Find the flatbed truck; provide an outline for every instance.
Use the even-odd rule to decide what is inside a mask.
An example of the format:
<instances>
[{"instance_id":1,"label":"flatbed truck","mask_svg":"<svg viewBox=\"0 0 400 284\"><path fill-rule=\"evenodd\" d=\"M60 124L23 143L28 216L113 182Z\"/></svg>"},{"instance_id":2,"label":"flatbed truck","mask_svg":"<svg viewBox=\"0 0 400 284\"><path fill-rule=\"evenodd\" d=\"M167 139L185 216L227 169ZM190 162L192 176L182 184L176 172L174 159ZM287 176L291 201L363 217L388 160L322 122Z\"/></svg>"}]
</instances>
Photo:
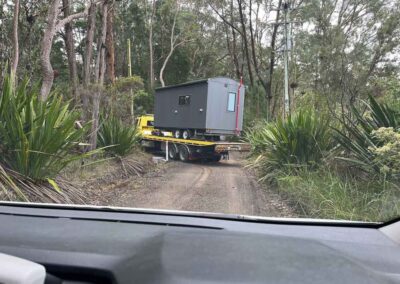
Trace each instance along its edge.
<instances>
[{"instance_id":1,"label":"flatbed truck","mask_svg":"<svg viewBox=\"0 0 400 284\"><path fill-rule=\"evenodd\" d=\"M204 160L218 162L223 158L228 159L230 152L246 152L250 151L250 145L246 143L219 141L213 141L190 139L186 139L174 138L172 132L163 132L154 128L154 115L144 115L139 117L137 123L137 129L141 136L141 145L145 148L152 150L164 152L167 160L180 160L184 162L192 160Z\"/></svg>"}]
</instances>

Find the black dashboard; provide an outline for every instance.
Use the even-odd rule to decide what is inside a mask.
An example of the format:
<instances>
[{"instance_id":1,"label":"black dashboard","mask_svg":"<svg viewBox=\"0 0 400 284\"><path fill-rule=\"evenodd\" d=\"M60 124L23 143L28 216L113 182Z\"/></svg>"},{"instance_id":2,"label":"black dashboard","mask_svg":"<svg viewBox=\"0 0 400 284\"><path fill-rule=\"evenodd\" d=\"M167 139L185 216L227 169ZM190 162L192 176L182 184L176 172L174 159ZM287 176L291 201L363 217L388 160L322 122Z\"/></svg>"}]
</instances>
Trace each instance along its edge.
<instances>
[{"instance_id":1,"label":"black dashboard","mask_svg":"<svg viewBox=\"0 0 400 284\"><path fill-rule=\"evenodd\" d=\"M0 252L27 259L44 265L47 272L46 283L342 283L400 283L400 246L378 230L376 224L352 223L320 223L273 220L245 220L230 218L238 216L187 216L170 212L158 213L147 211L114 210L107 208L96 208L52 206L39 205L33 206L2 203L0 207Z\"/></svg>"}]
</instances>

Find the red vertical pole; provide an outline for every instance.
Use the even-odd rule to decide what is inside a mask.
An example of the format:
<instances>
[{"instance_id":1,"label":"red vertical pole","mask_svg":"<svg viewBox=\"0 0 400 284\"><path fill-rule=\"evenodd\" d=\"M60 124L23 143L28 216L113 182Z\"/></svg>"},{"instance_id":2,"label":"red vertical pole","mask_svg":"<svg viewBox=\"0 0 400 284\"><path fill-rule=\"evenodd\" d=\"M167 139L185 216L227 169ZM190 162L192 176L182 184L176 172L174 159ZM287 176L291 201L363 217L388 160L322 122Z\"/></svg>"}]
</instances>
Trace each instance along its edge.
<instances>
[{"instance_id":1,"label":"red vertical pole","mask_svg":"<svg viewBox=\"0 0 400 284\"><path fill-rule=\"evenodd\" d=\"M235 131L236 129L236 135L240 135L239 124L239 115L240 99L240 90L243 84L243 78L241 75L240 82L238 89L238 92L236 108L236 126Z\"/></svg>"}]
</instances>

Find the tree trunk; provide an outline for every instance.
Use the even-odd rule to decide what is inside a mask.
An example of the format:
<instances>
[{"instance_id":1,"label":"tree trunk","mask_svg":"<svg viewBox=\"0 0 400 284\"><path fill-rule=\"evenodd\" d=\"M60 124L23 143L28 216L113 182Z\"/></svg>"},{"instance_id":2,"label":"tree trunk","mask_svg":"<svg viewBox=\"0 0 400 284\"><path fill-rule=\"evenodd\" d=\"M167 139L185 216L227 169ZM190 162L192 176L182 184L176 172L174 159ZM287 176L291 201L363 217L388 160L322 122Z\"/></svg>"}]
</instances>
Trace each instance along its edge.
<instances>
[{"instance_id":1,"label":"tree trunk","mask_svg":"<svg viewBox=\"0 0 400 284\"><path fill-rule=\"evenodd\" d=\"M101 51L102 48L101 43L101 35L97 40L97 51L94 70L94 82L97 83L99 82L100 70Z\"/></svg>"},{"instance_id":2,"label":"tree trunk","mask_svg":"<svg viewBox=\"0 0 400 284\"><path fill-rule=\"evenodd\" d=\"M77 88L78 86L78 80L76 60L74 41L73 34L73 26L70 22L65 25L65 45L67 53L69 70L70 81L72 85L72 93L74 98L77 103L78 100ZM70 16L70 0L63 0L64 17L66 18Z\"/></svg>"},{"instance_id":3,"label":"tree trunk","mask_svg":"<svg viewBox=\"0 0 400 284\"><path fill-rule=\"evenodd\" d=\"M56 30L56 23L58 14L59 6L59 0L53 0L51 3L49 8L46 23L47 21L47 26L44 31L44 34L41 47L41 54L40 59L42 70L43 76L43 80L40 94L41 100L46 100L50 92L53 83L54 77L54 72L50 60L50 55L52 47L52 43Z\"/></svg>"},{"instance_id":4,"label":"tree trunk","mask_svg":"<svg viewBox=\"0 0 400 284\"><path fill-rule=\"evenodd\" d=\"M106 61L107 79L106 81L110 83L114 83L115 81L115 60L114 39L114 35L113 31L114 25L114 0L109 4L109 8L107 16L107 21L106 42L105 40L106 46Z\"/></svg>"},{"instance_id":5,"label":"tree trunk","mask_svg":"<svg viewBox=\"0 0 400 284\"><path fill-rule=\"evenodd\" d=\"M244 45L245 53L246 57L247 65L251 86L254 86L254 82L251 65L251 61L249 52L248 41L247 36L246 25L243 12L242 4L242 0L237 0L239 8L240 21L241 23L242 29L242 33Z\"/></svg>"},{"instance_id":6,"label":"tree trunk","mask_svg":"<svg viewBox=\"0 0 400 284\"><path fill-rule=\"evenodd\" d=\"M267 85L260 72L259 67L258 60L257 60L255 43L253 26L252 17L252 0L250 0L249 3L249 20L250 36L250 40L252 56L254 68L255 71L258 79L265 91L267 91ZM257 116L259 116L259 105L258 108Z\"/></svg>"},{"instance_id":7,"label":"tree trunk","mask_svg":"<svg viewBox=\"0 0 400 284\"><path fill-rule=\"evenodd\" d=\"M276 111L279 101L279 96L274 96L273 98L273 102L271 108L271 113L269 117L272 118L276 117L275 116ZM273 92L277 93L283 90L279 90L278 84L275 85L275 91Z\"/></svg>"},{"instance_id":8,"label":"tree trunk","mask_svg":"<svg viewBox=\"0 0 400 284\"><path fill-rule=\"evenodd\" d=\"M224 21L224 22L229 30L230 27L232 34L232 46L230 50L231 57L232 57L235 68L235 72L238 80L243 75L242 74L237 54L237 46L236 33L235 29L231 23L231 25L227 24L227 21ZM233 21L233 0L231 1L230 10L230 19L232 23ZM226 31L228 43L228 49L229 47L229 34L228 30Z\"/></svg>"},{"instance_id":9,"label":"tree trunk","mask_svg":"<svg viewBox=\"0 0 400 284\"><path fill-rule=\"evenodd\" d=\"M105 0L102 7L102 26L98 44L98 54L96 66L98 66L98 73L96 77L97 81L96 82L98 85L92 95L92 124L89 142L90 144L90 149L92 150L96 149L97 145L97 137L99 122L99 110L102 92L102 87L104 84L105 73L106 69L105 54L105 50L107 27L107 23L109 3Z\"/></svg>"},{"instance_id":10,"label":"tree trunk","mask_svg":"<svg viewBox=\"0 0 400 284\"><path fill-rule=\"evenodd\" d=\"M268 106L271 107L271 103L273 95L272 94L272 84L274 72L275 62L275 50L276 40L278 29L278 25L280 13L281 3L282 5L282 0L279 0L277 13L274 26L273 31L271 38L270 50L271 50L270 58L269 71L269 78L267 84L267 94ZM273 114L275 109L275 102L274 105L273 109L271 109L271 113Z\"/></svg>"},{"instance_id":11,"label":"tree trunk","mask_svg":"<svg viewBox=\"0 0 400 284\"><path fill-rule=\"evenodd\" d=\"M100 55L99 68L99 77L98 84L103 87L105 78L106 64L105 58L106 50L106 43L107 25L108 11L109 5L107 0L103 5L102 18L102 26L99 48Z\"/></svg>"},{"instance_id":12,"label":"tree trunk","mask_svg":"<svg viewBox=\"0 0 400 284\"><path fill-rule=\"evenodd\" d=\"M132 77L132 69L131 50L131 42L129 38L128 40L127 52L128 64L128 76L131 77ZM132 88L130 91L130 111L131 121L133 125L135 122L134 103L134 96Z\"/></svg>"},{"instance_id":13,"label":"tree trunk","mask_svg":"<svg viewBox=\"0 0 400 284\"><path fill-rule=\"evenodd\" d=\"M236 49L236 42L235 38L236 36L234 30L235 29L232 29L233 39L232 45L231 46L230 39L230 34L229 36L230 30L229 32L230 27L226 24L225 25L225 31L227 44L227 48L230 56L233 62L233 64L235 67L235 72L236 78L240 78L241 74L240 72L239 63L237 58Z\"/></svg>"},{"instance_id":14,"label":"tree trunk","mask_svg":"<svg viewBox=\"0 0 400 284\"><path fill-rule=\"evenodd\" d=\"M13 79L13 81L16 81L17 77L17 70L19 58L19 50L18 29L19 9L19 0L15 0L14 3L13 27L13 43L14 51L11 66L11 75Z\"/></svg>"},{"instance_id":15,"label":"tree trunk","mask_svg":"<svg viewBox=\"0 0 400 284\"><path fill-rule=\"evenodd\" d=\"M176 47L171 46L171 48L165 60L164 61L162 66L160 70L160 82L162 87L165 87L165 84L163 76L166 66L169 60L172 55L175 48Z\"/></svg>"},{"instance_id":16,"label":"tree trunk","mask_svg":"<svg viewBox=\"0 0 400 284\"><path fill-rule=\"evenodd\" d=\"M162 87L165 87L165 84L163 76L166 66L176 47L183 43L183 41L182 41L177 44L177 36L175 36L175 29L176 25L177 17L179 11L178 7L177 7L175 12L173 24L171 29L170 42L170 50L168 54L163 63L162 67L161 67L159 76Z\"/></svg>"},{"instance_id":17,"label":"tree trunk","mask_svg":"<svg viewBox=\"0 0 400 284\"><path fill-rule=\"evenodd\" d=\"M154 59L153 40L153 22L155 11L155 0L153 0L152 3L152 8L150 21L149 30L149 49L150 69L149 73L150 81L149 79L150 85L150 89L153 90L154 88L155 83L154 80L155 76L154 71Z\"/></svg>"},{"instance_id":18,"label":"tree trunk","mask_svg":"<svg viewBox=\"0 0 400 284\"><path fill-rule=\"evenodd\" d=\"M97 9L96 5L92 3L90 6L88 14L87 35L85 41L85 50L83 72L83 85L86 90L81 92L82 108L82 119L85 123L89 120L89 113L90 115L89 106L89 97L88 88L90 84L91 78L91 66L93 59L93 47L94 35L96 19L96 13Z\"/></svg>"},{"instance_id":19,"label":"tree trunk","mask_svg":"<svg viewBox=\"0 0 400 284\"><path fill-rule=\"evenodd\" d=\"M92 120L91 131L89 141L90 146L89 149L91 150L95 150L97 146L97 136L99 125L99 111L100 107L101 91L97 89L96 90L92 95Z\"/></svg>"},{"instance_id":20,"label":"tree trunk","mask_svg":"<svg viewBox=\"0 0 400 284\"><path fill-rule=\"evenodd\" d=\"M83 71L83 84L86 89L89 85L90 83L91 73L91 67L93 52L93 43L95 26L96 18L96 5L92 3L90 6L88 14L87 34L85 42L85 59Z\"/></svg>"},{"instance_id":21,"label":"tree trunk","mask_svg":"<svg viewBox=\"0 0 400 284\"><path fill-rule=\"evenodd\" d=\"M60 9L60 0L53 0L48 8L47 17L46 21L47 25L44 31L41 47L40 61L42 69L43 76L43 80L41 88L40 95L41 100L46 100L51 90L54 78L54 72L50 61L50 57L52 46L53 39L56 33L66 25L75 19L80 18L87 15L87 6L83 12L70 15L61 20L57 20Z\"/></svg>"}]
</instances>

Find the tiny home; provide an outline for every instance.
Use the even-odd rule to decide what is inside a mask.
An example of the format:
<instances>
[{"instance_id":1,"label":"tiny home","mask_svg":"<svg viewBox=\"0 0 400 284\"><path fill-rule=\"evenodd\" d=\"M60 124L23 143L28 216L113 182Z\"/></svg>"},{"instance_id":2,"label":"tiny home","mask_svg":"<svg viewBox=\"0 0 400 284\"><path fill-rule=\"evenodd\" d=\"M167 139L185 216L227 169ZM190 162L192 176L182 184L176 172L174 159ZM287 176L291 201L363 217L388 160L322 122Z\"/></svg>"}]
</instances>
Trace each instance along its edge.
<instances>
[{"instance_id":1,"label":"tiny home","mask_svg":"<svg viewBox=\"0 0 400 284\"><path fill-rule=\"evenodd\" d=\"M154 124L157 129L172 131L175 138L181 138L188 139L195 136L202 135L218 136L221 135L232 135L239 134L242 129L245 87L240 85L238 81L223 77L216 77L156 89L155 98Z\"/></svg>"}]
</instances>

